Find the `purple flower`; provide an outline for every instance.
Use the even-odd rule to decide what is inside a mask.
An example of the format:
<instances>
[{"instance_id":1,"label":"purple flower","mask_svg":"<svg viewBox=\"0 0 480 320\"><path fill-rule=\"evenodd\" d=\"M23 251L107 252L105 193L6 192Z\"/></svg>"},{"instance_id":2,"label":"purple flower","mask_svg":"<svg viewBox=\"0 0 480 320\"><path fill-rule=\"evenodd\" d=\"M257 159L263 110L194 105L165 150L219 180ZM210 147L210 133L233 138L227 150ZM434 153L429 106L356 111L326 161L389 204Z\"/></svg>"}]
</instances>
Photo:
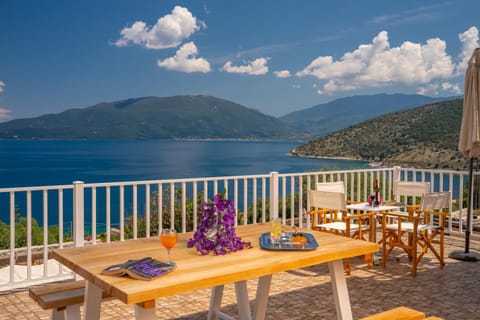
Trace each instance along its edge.
<instances>
[{"instance_id":1,"label":"purple flower","mask_svg":"<svg viewBox=\"0 0 480 320\"><path fill-rule=\"evenodd\" d=\"M194 234L193 238L188 241L187 247L196 247L197 251L204 255L213 252L214 255L223 255L229 252L233 252L247 248L251 248L251 243L242 241L240 237L236 236L235 229L235 225L236 211L232 201L225 199L223 194L216 194L213 200L209 200L202 202L201 209L202 212L197 229Z\"/></svg>"}]
</instances>

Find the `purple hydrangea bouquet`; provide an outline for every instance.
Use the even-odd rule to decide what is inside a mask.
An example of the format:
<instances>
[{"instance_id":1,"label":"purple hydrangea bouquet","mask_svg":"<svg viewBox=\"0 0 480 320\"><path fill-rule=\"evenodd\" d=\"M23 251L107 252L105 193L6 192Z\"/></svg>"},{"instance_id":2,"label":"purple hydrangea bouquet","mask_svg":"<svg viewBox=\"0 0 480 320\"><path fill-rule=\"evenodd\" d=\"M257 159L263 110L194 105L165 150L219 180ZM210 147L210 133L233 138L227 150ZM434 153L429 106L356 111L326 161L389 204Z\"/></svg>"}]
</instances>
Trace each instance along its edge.
<instances>
[{"instance_id":1,"label":"purple hydrangea bouquet","mask_svg":"<svg viewBox=\"0 0 480 320\"><path fill-rule=\"evenodd\" d=\"M232 201L225 199L223 194L216 194L213 200L208 200L203 202L201 208L202 214L197 228L192 239L191 237L186 246L190 248L195 246L198 252L203 255L209 254L211 251L215 255L224 255L229 252L233 252L252 247L251 243L242 241L235 233L235 225L236 211Z\"/></svg>"}]
</instances>

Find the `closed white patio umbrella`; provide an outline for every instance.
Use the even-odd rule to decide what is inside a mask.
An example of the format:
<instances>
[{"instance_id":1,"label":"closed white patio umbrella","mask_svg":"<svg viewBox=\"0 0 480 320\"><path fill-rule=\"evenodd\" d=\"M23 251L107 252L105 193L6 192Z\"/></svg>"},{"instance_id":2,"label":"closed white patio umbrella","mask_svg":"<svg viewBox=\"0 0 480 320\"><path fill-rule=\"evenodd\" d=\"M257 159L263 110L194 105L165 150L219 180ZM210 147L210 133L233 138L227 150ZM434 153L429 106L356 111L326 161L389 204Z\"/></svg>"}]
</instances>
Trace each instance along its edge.
<instances>
[{"instance_id":1,"label":"closed white patio umbrella","mask_svg":"<svg viewBox=\"0 0 480 320\"><path fill-rule=\"evenodd\" d=\"M465 75L464 92L463 111L460 135L458 148L461 153L470 160L469 167L469 184L467 202L468 200L467 211L467 223L465 233L465 251L455 251L450 253L449 257L459 260L468 261L478 261L480 256L476 253L470 252L469 247L472 212L473 184L473 158L480 158L480 48L476 48L469 61Z\"/></svg>"}]
</instances>

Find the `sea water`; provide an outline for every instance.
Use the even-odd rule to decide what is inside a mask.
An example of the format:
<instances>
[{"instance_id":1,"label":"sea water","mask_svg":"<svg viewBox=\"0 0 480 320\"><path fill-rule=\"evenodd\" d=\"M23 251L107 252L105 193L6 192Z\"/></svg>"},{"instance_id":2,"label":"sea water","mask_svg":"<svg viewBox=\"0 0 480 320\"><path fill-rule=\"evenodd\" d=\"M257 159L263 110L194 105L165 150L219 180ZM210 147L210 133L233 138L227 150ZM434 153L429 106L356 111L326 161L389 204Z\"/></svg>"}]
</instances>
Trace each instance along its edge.
<instances>
[{"instance_id":1,"label":"sea water","mask_svg":"<svg viewBox=\"0 0 480 320\"><path fill-rule=\"evenodd\" d=\"M354 169L367 167L366 162L328 159L301 158L290 156L288 152L303 143L299 142L231 141L195 141L150 140L146 141L0 141L0 188L61 185L72 184L73 180L88 183L114 182L225 176L264 174L274 171L281 173L300 173L325 169ZM9 211L1 209L0 220L8 221ZM8 193L0 196L0 202L8 200Z\"/></svg>"}]
</instances>

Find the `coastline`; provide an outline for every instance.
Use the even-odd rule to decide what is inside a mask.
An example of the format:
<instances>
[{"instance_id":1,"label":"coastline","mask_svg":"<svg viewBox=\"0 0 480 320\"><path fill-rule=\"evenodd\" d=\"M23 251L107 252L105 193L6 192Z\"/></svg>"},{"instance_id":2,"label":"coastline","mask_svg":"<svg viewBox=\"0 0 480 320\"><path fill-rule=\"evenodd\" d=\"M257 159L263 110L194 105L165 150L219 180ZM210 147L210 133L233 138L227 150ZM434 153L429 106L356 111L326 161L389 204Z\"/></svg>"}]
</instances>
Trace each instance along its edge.
<instances>
[{"instance_id":1,"label":"coastline","mask_svg":"<svg viewBox=\"0 0 480 320\"><path fill-rule=\"evenodd\" d=\"M379 161L370 161L363 159L359 159L351 157L339 156L335 157L329 156L311 156L301 155L291 151L287 154L297 157L301 158L322 159L332 160L349 161L356 161L365 162L369 167L374 168L380 168L385 166L383 162Z\"/></svg>"}]
</instances>

